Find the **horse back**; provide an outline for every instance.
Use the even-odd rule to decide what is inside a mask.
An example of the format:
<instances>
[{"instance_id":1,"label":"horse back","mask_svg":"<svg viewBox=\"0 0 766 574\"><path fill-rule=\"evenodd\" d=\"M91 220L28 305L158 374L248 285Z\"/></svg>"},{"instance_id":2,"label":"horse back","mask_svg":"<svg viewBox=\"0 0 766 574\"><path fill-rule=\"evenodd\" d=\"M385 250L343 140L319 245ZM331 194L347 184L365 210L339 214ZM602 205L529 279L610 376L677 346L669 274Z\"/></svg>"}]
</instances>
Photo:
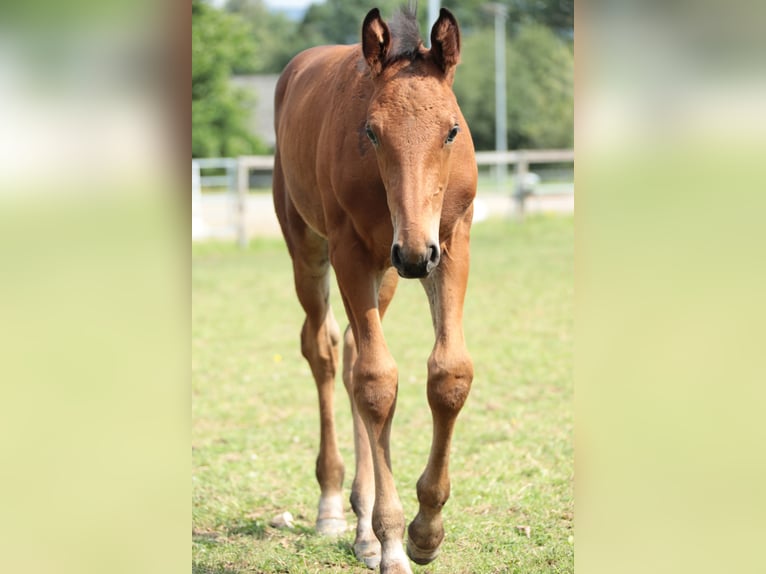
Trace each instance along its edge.
<instances>
[{"instance_id":1,"label":"horse back","mask_svg":"<svg viewBox=\"0 0 766 574\"><path fill-rule=\"evenodd\" d=\"M344 211L338 200L344 188L362 181L369 187L369 180L379 179L375 157L365 148L360 150L359 137L363 135L370 88L367 82L359 45L351 46L318 46L299 53L286 67L277 83L275 98L275 124L277 154L285 181L285 192L306 223L323 237L328 235L328 219L330 226ZM389 218L384 203L384 217Z\"/></svg>"}]
</instances>

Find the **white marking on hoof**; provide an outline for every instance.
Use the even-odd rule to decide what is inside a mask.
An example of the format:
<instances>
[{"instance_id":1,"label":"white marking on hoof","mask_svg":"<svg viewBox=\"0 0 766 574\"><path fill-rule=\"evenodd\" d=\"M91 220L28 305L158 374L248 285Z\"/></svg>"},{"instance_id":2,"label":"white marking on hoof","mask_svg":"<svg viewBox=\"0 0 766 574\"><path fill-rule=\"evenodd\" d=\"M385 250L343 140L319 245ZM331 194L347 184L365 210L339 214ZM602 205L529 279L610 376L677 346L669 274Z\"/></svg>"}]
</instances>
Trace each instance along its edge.
<instances>
[{"instance_id":1,"label":"white marking on hoof","mask_svg":"<svg viewBox=\"0 0 766 574\"><path fill-rule=\"evenodd\" d=\"M425 565L431 562L439 555L441 547L440 546L433 550L427 551L417 546L408 536L407 543L407 554L412 561L420 565Z\"/></svg>"},{"instance_id":2,"label":"white marking on hoof","mask_svg":"<svg viewBox=\"0 0 766 574\"><path fill-rule=\"evenodd\" d=\"M368 540L356 542L354 544L354 551L357 558L364 563L367 568L372 569L377 568L381 561L381 547L379 542L376 538L372 540Z\"/></svg>"},{"instance_id":3,"label":"white marking on hoof","mask_svg":"<svg viewBox=\"0 0 766 574\"><path fill-rule=\"evenodd\" d=\"M381 565L381 574L413 574L409 562L400 542L388 544L382 548Z\"/></svg>"},{"instance_id":4,"label":"white marking on hoof","mask_svg":"<svg viewBox=\"0 0 766 574\"><path fill-rule=\"evenodd\" d=\"M337 536L346 532L347 526L343 510L343 503L340 495L320 497L316 526L317 533L324 536Z\"/></svg>"},{"instance_id":5,"label":"white marking on hoof","mask_svg":"<svg viewBox=\"0 0 766 574\"><path fill-rule=\"evenodd\" d=\"M335 537L341 535L347 531L347 524L345 518L326 518L317 520L316 529L317 533L323 536Z\"/></svg>"},{"instance_id":6,"label":"white marking on hoof","mask_svg":"<svg viewBox=\"0 0 766 574\"><path fill-rule=\"evenodd\" d=\"M317 513L317 534L324 536L339 536L347 531L346 518L343 514L343 498L338 494L334 496L323 496L319 497L319 510Z\"/></svg>"}]
</instances>

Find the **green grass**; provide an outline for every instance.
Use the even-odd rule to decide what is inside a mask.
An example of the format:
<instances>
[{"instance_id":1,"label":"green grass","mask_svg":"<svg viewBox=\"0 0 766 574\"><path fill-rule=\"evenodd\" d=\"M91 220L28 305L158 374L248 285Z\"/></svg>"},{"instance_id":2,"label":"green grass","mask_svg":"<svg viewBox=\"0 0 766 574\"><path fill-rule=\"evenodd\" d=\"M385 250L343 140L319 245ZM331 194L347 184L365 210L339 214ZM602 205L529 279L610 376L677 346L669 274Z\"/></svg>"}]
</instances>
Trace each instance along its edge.
<instances>
[{"instance_id":1,"label":"green grass","mask_svg":"<svg viewBox=\"0 0 766 574\"><path fill-rule=\"evenodd\" d=\"M444 510L446 536L440 557L426 568L412 564L415 573L572 573L573 569L573 433L572 397L573 218L567 217L532 217L523 223L493 220L475 225L472 234L472 267L465 311L465 334L476 367L472 391L456 425L451 462L452 495ZM256 240L245 252L223 242L193 245L192 375L193 573L368 572L353 557L351 532L335 541L313 534L318 490L313 470L318 444L318 413L315 388L298 344L303 315L293 291L289 257L281 240ZM392 463L407 520L415 515L417 504L414 486L426 462L432 426L425 396L426 360L434 342L426 298L418 282L402 281L384 323L388 344L399 365L399 396L392 434ZM348 399L338 376L336 399L337 423L346 470L346 493L353 477L353 446ZM267 526L272 517L286 510L296 517L293 531ZM343 329L346 320L334 284L332 304ZM348 506L347 519L354 524L353 514Z\"/></svg>"}]
</instances>

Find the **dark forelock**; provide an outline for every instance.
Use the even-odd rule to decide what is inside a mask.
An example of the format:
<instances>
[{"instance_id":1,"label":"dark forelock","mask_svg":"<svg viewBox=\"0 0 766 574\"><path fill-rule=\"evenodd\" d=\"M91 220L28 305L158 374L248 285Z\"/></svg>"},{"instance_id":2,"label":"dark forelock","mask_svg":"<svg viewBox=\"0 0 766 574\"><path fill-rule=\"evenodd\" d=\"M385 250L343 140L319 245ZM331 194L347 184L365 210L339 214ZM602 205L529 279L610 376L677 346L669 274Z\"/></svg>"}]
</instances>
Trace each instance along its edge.
<instances>
[{"instance_id":1,"label":"dark forelock","mask_svg":"<svg viewBox=\"0 0 766 574\"><path fill-rule=\"evenodd\" d=\"M395 13L390 23L390 27L392 40L392 48L388 59L395 60L406 58L412 59L419 54L422 41L417 20L417 13L416 2L411 2L407 8L402 8Z\"/></svg>"}]
</instances>

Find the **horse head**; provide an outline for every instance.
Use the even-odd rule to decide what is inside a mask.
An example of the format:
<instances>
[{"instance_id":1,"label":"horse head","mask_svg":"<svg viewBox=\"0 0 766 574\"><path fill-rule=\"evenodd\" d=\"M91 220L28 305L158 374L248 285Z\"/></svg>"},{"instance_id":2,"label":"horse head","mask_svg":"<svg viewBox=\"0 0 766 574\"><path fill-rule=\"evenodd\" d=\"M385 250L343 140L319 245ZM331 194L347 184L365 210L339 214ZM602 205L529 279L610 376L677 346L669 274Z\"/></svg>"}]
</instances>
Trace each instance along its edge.
<instances>
[{"instance_id":1,"label":"horse head","mask_svg":"<svg viewBox=\"0 0 766 574\"><path fill-rule=\"evenodd\" d=\"M455 145L460 136L462 117L452 89L455 68L459 61L460 35L458 24L451 12L442 8L438 19L431 30L431 49L426 49L420 40L414 14L404 13L396 16L390 28L381 18L378 9L373 9L367 14L362 27L362 50L371 78L373 88L364 129L375 150L381 178L384 184L393 227L391 262L403 278L425 278L440 262L440 219Z\"/></svg>"}]
</instances>

